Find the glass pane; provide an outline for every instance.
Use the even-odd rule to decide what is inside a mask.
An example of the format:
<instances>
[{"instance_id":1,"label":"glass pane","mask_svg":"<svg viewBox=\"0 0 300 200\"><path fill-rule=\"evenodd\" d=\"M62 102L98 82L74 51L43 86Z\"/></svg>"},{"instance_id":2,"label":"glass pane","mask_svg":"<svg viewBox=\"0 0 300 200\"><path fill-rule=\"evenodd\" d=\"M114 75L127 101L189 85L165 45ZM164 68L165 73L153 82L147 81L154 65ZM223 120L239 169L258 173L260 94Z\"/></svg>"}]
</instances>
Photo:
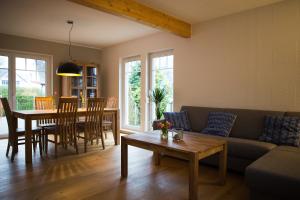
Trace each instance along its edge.
<instances>
[{"instance_id":1,"label":"glass pane","mask_svg":"<svg viewBox=\"0 0 300 200\"><path fill-rule=\"evenodd\" d=\"M8 57L6 56L0 56L0 68L6 68L7 70L8 66Z\"/></svg>"},{"instance_id":2,"label":"glass pane","mask_svg":"<svg viewBox=\"0 0 300 200\"><path fill-rule=\"evenodd\" d=\"M46 61L42 60L36 60L36 63L37 71L40 71L45 72L46 70Z\"/></svg>"},{"instance_id":3,"label":"glass pane","mask_svg":"<svg viewBox=\"0 0 300 200\"><path fill-rule=\"evenodd\" d=\"M0 93L0 97L4 97L8 98L8 79L9 81L8 74L8 57L4 56L0 56ZM4 110L2 105L0 101L0 135L7 135L8 133L8 126L4 111Z\"/></svg>"},{"instance_id":4,"label":"glass pane","mask_svg":"<svg viewBox=\"0 0 300 200\"><path fill-rule=\"evenodd\" d=\"M83 87L82 86L82 77L72 77L71 81L72 83L72 87L79 88Z\"/></svg>"},{"instance_id":5,"label":"glass pane","mask_svg":"<svg viewBox=\"0 0 300 200\"><path fill-rule=\"evenodd\" d=\"M141 101L141 61L139 60L135 60L137 61L132 61L125 63L125 116L125 124L129 126L140 126L140 121L141 115L140 117Z\"/></svg>"},{"instance_id":6,"label":"glass pane","mask_svg":"<svg viewBox=\"0 0 300 200\"><path fill-rule=\"evenodd\" d=\"M25 62L25 58L22 58L16 57L16 69L21 69L25 70L26 69L25 65L26 67Z\"/></svg>"},{"instance_id":7,"label":"glass pane","mask_svg":"<svg viewBox=\"0 0 300 200\"><path fill-rule=\"evenodd\" d=\"M87 89L87 98L93 98L97 96L97 91L94 89Z\"/></svg>"},{"instance_id":8,"label":"glass pane","mask_svg":"<svg viewBox=\"0 0 300 200\"><path fill-rule=\"evenodd\" d=\"M72 96L80 97L79 96L79 90L77 89L72 89Z\"/></svg>"},{"instance_id":9,"label":"glass pane","mask_svg":"<svg viewBox=\"0 0 300 200\"><path fill-rule=\"evenodd\" d=\"M95 77L88 77L87 80L87 87L96 87L97 85L97 81Z\"/></svg>"},{"instance_id":10,"label":"glass pane","mask_svg":"<svg viewBox=\"0 0 300 200\"><path fill-rule=\"evenodd\" d=\"M32 59L26 59L26 69L29 70L34 70L35 72L36 68L36 60Z\"/></svg>"},{"instance_id":11,"label":"glass pane","mask_svg":"<svg viewBox=\"0 0 300 200\"><path fill-rule=\"evenodd\" d=\"M45 96L46 94L46 76L45 71L37 71L37 67L36 65L37 61L33 59L26 59L26 63L24 58L16 58L16 109L19 110L30 110L34 109L34 98L37 96ZM27 64L24 66L22 65ZM45 60L44 63L45 65ZM44 62L39 62L42 63Z\"/></svg>"},{"instance_id":12,"label":"glass pane","mask_svg":"<svg viewBox=\"0 0 300 200\"><path fill-rule=\"evenodd\" d=\"M96 76L97 74L97 69L94 67L87 67L87 76Z\"/></svg>"},{"instance_id":13,"label":"glass pane","mask_svg":"<svg viewBox=\"0 0 300 200\"><path fill-rule=\"evenodd\" d=\"M163 88L165 89L167 94L165 99L164 99L160 105L162 110L165 111L173 111L173 55L169 55L169 56L156 57L152 59L152 72L151 77L152 75L152 81L151 86L152 84L152 91L156 88ZM156 104L152 103L152 117L152 121L156 119L155 110L155 105Z\"/></svg>"}]
</instances>

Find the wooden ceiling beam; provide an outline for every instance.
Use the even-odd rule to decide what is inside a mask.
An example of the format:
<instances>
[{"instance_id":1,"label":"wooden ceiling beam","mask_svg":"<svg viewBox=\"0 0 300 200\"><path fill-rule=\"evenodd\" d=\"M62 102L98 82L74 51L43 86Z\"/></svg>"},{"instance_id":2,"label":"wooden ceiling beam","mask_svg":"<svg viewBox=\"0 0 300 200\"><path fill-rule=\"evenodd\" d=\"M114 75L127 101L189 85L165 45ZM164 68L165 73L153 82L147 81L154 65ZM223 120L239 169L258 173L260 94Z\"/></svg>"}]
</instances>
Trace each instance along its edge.
<instances>
[{"instance_id":1,"label":"wooden ceiling beam","mask_svg":"<svg viewBox=\"0 0 300 200\"><path fill-rule=\"evenodd\" d=\"M188 23L171 16L142 4L139 3L133 0L69 0L69 1L77 3L81 5L93 8L97 10L109 13L115 15L127 18L132 20L155 28L173 33L182 37L187 38L191 37L191 24Z\"/></svg>"}]
</instances>

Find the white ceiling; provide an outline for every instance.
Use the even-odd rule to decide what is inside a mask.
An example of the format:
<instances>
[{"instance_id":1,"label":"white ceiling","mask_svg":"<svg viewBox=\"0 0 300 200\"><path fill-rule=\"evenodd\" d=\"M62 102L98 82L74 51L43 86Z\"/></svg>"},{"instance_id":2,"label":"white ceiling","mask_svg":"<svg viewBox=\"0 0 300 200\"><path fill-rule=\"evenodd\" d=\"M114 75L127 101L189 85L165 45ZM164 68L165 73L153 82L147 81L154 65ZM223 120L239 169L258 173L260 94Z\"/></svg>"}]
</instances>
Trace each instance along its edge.
<instances>
[{"instance_id":1,"label":"white ceiling","mask_svg":"<svg viewBox=\"0 0 300 200\"><path fill-rule=\"evenodd\" d=\"M139 2L149 6L160 10L180 19L184 20L189 23L193 24L205 21L219 17L228 15L259 7L279 2L284 0L136 0Z\"/></svg>"},{"instance_id":2,"label":"white ceiling","mask_svg":"<svg viewBox=\"0 0 300 200\"><path fill-rule=\"evenodd\" d=\"M51 41L66 43L68 42L68 34L70 26L66 22L66 20L70 19L74 21L74 25L71 37L73 43L78 45L99 48L116 44L157 32L157 30L141 24L122 18L108 14L83 6L63 0L0 0L0 33L15 35Z\"/></svg>"},{"instance_id":3,"label":"white ceiling","mask_svg":"<svg viewBox=\"0 0 300 200\"><path fill-rule=\"evenodd\" d=\"M65 21L69 19L74 20L74 27L72 33L72 40L73 44L101 49L102 48L158 32L158 30L149 27L129 20L108 14L64 0L1 0L0 7L0 33L8 34L44 40L64 43L68 43L68 33L70 26ZM137 0L138 2L143 3L157 9L184 20L193 24L215 18L270 4L281 1L282 0Z\"/></svg>"}]
</instances>

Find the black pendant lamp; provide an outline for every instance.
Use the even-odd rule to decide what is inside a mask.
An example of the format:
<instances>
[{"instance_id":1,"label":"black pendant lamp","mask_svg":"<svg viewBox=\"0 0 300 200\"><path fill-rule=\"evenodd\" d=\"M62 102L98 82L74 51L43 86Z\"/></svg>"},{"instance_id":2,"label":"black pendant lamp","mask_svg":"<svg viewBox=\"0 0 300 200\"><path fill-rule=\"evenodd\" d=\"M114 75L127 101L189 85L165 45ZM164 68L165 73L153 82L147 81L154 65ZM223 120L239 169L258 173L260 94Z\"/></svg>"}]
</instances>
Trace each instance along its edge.
<instances>
[{"instance_id":1,"label":"black pendant lamp","mask_svg":"<svg viewBox=\"0 0 300 200\"><path fill-rule=\"evenodd\" d=\"M69 53L70 61L65 63L64 63L57 68L56 74L60 76L81 76L81 74L82 68L73 62L72 63L71 50L71 32L73 28L73 21L69 20L66 22L71 25L71 27L69 33Z\"/></svg>"}]
</instances>

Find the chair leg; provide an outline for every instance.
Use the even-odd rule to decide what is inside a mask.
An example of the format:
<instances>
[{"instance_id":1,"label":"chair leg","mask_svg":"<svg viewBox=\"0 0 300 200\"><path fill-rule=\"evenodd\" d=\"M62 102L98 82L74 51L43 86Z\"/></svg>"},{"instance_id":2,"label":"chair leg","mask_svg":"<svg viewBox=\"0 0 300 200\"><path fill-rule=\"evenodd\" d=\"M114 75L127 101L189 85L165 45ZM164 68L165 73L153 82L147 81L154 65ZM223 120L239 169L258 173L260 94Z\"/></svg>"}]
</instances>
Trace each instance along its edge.
<instances>
[{"instance_id":1,"label":"chair leg","mask_svg":"<svg viewBox=\"0 0 300 200\"><path fill-rule=\"evenodd\" d=\"M96 134L96 144L99 145L99 133L98 132L94 133Z\"/></svg>"},{"instance_id":2,"label":"chair leg","mask_svg":"<svg viewBox=\"0 0 300 200\"><path fill-rule=\"evenodd\" d=\"M43 155L43 149L42 140L42 136L40 132L39 134L39 138L38 142L39 140L39 146L40 156L42 159Z\"/></svg>"},{"instance_id":3,"label":"chair leg","mask_svg":"<svg viewBox=\"0 0 300 200\"><path fill-rule=\"evenodd\" d=\"M34 154L36 151L36 145L37 147L36 142L36 134L33 134L32 137L32 142Z\"/></svg>"},{"instance_id":4,"label":"chair leg","mask_svg":"<svg viewBox=\"0 0 300 200\"><path fill-rule=\"evenodd\" d=\"M45 142L45 153L48 154L48 134L45 134L44 138Z\"/></svg>"},{"instance_id":5,"label":"chair leg","mask_svg":"<svg viewBox=\"0 0 300 200\"><path fill-rule=\"evenodd\" d=\"M75 132L73 135L72 133L74 140L74 146L76 150L77 155L79 152L78 151L77 138Z\"/></svg>"},{"instance_id":6,"label":"chair leg","mask_svg":"<svg viewBox=\"0 0 300 200\"><path fill-rule=\"evenodd\" d=\"M57 134L54 134L54 138L55 150L55 158L57 158L57 153L58 143L57 138Z\"/></svg>"},{"instance_id":7,"label":"chair leg","mask_svg":"<svg viewBox=\"0 0 300 200\"><path fill-rule=\"evenodd\" d=\"M9 141L7 144L6 156L7 158L9 153L10 147Z\"/></svg>"},{"instance_id":8,"label":"chair leg","mask_svg":"<svg viewBox=\"0 0 300 200\"><path fill-rule=\"evenodd\" d=\"M16 147L19 145L15 144L15 141L13 145L12 144L12 149L11 162L15 161L14 160L15 154L17 153L16 148ZM17 142L17 141L16 140L16 142Z\"/></svg>"},{"instance_id":9,"label":"chair leg","mask_svg":"<svg viewBox=\"0 0 300 200\"><path fill-rule=\"evenodd\" d=\"M104 138L103 131L102 129L100 133L101 135L101 139L103 150L105 149Z\"/></svg>"},{"instance_id":10,"label":"chair leg","mask_svg":"<svg viewBox=\"0 0 300 200\"><path fill-rule=\"evenodd\" d=\"M105 139L107 139L107 132L105 130Z\"/></svg>"},{"instance_id":11,"label":"chair leg","mask_svg":"<svg viewBox=\"0 0 300 200\"><path fill-rule=\"evenodd\" d=\"M87 150L87 146L88 140L87 135L85 130L84 132L84 151L86 154Z\"/></svg>"}]
</instances>

